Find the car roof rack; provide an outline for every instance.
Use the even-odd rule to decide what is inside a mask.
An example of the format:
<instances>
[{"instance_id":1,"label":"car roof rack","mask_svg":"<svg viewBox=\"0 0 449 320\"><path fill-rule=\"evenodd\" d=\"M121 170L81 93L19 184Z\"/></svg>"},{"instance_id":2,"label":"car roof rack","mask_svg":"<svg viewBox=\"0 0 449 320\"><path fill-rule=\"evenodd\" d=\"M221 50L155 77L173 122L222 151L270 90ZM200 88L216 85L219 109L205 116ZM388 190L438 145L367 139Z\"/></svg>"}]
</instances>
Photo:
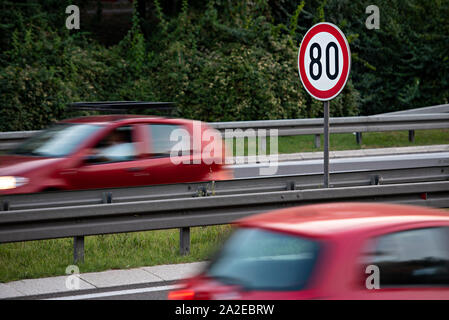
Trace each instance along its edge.
<instances>
[{"instance_id":1,"label":"car roof rack","mask_svg":"<svg viewBox=\"0 0 449 320\"><path fill-rule=\"evenodd\" d=\"M69 108L77 110L102 111L115 112L124 113L131 109L148 109L160 111L171 111L175 109L176 104L173 102L154 102L132 101L100 101L96 102L77 102L69 104Z\"/></svg>"}]
</instances>

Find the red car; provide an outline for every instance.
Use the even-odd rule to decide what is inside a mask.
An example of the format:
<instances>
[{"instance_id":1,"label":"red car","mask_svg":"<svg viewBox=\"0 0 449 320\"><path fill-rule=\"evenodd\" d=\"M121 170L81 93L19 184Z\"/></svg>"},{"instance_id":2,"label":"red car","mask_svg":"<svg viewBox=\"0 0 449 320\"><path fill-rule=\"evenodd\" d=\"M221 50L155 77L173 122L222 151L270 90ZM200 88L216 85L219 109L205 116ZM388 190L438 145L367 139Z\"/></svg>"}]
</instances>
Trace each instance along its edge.
<instances>
[{"instance_id":1,"label":"red car","mask_svg":"<svg viewBox=\"0 0 449 320\"><path fill-rule=\"evenodd\" d=\"M237 222L237 229L201 274L183 282L180 289L169 293L169 299L368 299L449 299L449 212L440 210L420 207L385 204L355 203L336 203L332 204L312 205L285 209L252 216Z\"/></svg>"},{"instance_id":2,"label":"red car","mask_svg":"<svg viewBox=\"0 0 449 320\"><path fill-rule=\"evenodd\" d=\"M231 179L233 173L224 166L224 146L218 132L204 123L189 120L129 115L79 117L62 121L30 138L6 155L0 155L0 194L31 193L52 190L68 190L117 187ZM179 140L174 142L170 137L174 131ZM173 159L173 150L177 145L179 150Z\"/></svg>"}]
</instances>

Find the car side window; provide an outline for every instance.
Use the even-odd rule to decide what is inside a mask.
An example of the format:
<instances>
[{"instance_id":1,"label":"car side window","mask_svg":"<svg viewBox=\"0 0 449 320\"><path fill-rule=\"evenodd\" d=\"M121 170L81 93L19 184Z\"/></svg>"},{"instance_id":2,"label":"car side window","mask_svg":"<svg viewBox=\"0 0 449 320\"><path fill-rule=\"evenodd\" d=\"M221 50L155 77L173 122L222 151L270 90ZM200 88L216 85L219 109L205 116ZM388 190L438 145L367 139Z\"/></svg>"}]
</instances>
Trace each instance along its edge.
<instances>
[{"instance_id":1,"label":"car side window","mask_svg":"<svg viewBox=\"0 0 449 320\"><path fill-rule=\"evenodd\" d=\"M166 124L151 124L147 126L151 139L151 144L150 148L152 157L170 157L171 152L175 148L180 151L185 150L190 150L190 136L186 128L182 126L178 125ZM180 143L183 145L179 149Z\"/></svg>"},{"instance_id":2,"label":"car side window","mask_svg":"<svg viewBox=\"0 0 449 320\"><path fill-rule=\"evenodd\" d=\"M379 277L380 287L414 286L418 285L443 286L449 286L449 227L435 227L431 228L415 229L393 233L378 237L370 246L365 249L362 257L364 266L371 265L376 265L379 269Z\"/></svg>"},{"instance_id":3,"label":"car side window","mask_svg":"<svg viewBox=\"0 0 449 320\"><path fill-rule=\"evenodd\" d=\"M118 162L134 160L136 154L135 149L135 145L133 142L133 126L123 126L115 129L104 138L93 148L88 160L88 163L103 163Z\"/></svg>"}]
</instances>

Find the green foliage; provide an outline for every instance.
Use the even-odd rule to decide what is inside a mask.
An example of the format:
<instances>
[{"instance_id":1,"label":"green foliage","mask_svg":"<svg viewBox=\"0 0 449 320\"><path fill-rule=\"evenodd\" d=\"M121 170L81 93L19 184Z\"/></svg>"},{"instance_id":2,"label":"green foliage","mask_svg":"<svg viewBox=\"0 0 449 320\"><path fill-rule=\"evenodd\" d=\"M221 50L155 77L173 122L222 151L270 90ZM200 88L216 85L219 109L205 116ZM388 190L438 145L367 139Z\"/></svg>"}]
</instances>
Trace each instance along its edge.
<instances>
[{"instance_id":1,"label":"green foliage","mask_svg":"<svg viewBox=\"0 0 449 320\"><path fill-rule=\"evenodd\" d=\"M129 62L132 72L137 76L143 71L146 55L145 40L140 27L139 16L136 6L137 2L134 2L134 14L132 20L132 27L129 31L125 38L120 42L119 47L123 54Z\"/></svg>"},{"instance_id":2,"label":"green foliage","mask_svg":"<svg viewBox=\"0 0 449 320\"><path fill-rule=\"evenodd\" d=\"M0 130L4 131L13 130L26 130L35 129L37 124L44 125L61 117L64 109L64 104L70 101L70 95L64 83L59 77L55 76L57 72L54 67L44 68L28 66L23 68L15 66L9 66L0 73L0 103L2 107L0 111L0 117L2 120L0 124ZM30 108L26 108L26 105L34 105Z\"/></svg>"},{"instance_id":3,"label":"green foliage","mask_svg":"<svg viewBox=\"0 0 449 320\"><path fill-rule=\"evenodd\" d=\"M85 261L78 264L81 273L102 271L113 269L125 269L146 266L204 261L210 258L229 236L233 230L232 225L216 225L218 226L196 227L191 229L191 250L189 255L179 255L179 230L175 229L93 236L85 237ZM73 263L73 240L69 238L33 241L4 244L0 247L0 283L24 279L48 277L65 275L66 267Z\"/></svg>"},{"instance_id":4,"label":"green foliage","mask_svg":"<svg viewBox=\"0 0 449 320\"><path fill-rule=\"evenodd\" d=\"M354 87L360 92L360 110L362 114L374 114L446 103L449 101L449 93L447 89L449 85L449 48L447 44L449 40L449 21L447 17L449 13L449 0L436 1L405 0L379 0L374 3L380 8L380 30L368 30L365 25L365 20L368 16L365 12L365 8L372 3L368 1L359 2L345 1L330 1L325 8L326 15L332 20L347 23L342 30L346 33L353 33L358 36L350 43L354 61L352 70Z\"/></svg>"},{"instance_id":5,"label":"green foliage","mask_svg":"<svg viewBox=\"0 0 449 320\"><path fill-rule=\"evenodd\" d=\"M296 33L298 23L298 19L300 14L302 11L305 5L305 3L306 2L302 1L301 2L297 7L293 15L291 16L289 26L290 31L289 29L290 36L294 36Z\"/></svg>"},{"instance_id":6,"label":"green foliage","mask_svg":"<svg viewBox=\"0 0 449 320\"><path fill-rule=\"evenodd\" d=\"M177 103L179 116L208 121L244 120L315 117L322 116L322 103L312 99L303 89L298 76L296 63L298 46L305 33L315 22L328 21L337 24L348 37L351 47L353 65L350 80L341 94L331 102L331 115L338 116L378 113L449 102L449 53L447 44L449 32L449 0L433 2L394 0L377 0L381 16L380 30L368 30L365 26L365 7L372 3L341 0L279 0L233 1L217 0L204 3L195 0L146 2L150 11L144 19L135 12L127 35L108 48L92 40L95 36L84 31L67 30L64 26L66 16L64 8L72 1L30 0L25 2L0 2L0 131L38 129L69 115L65 105L74 101L125 100L173 101ZM74 3L83 6L90 1L81 0Z\"/></svg>"},{"instance_id":7,"label":"green foliage","mask_svg":"<svg viewBox=\"0 0 449 320\"><path fill-rule=\"evenodd\" d=\"M157 22L154 31L145 38L137 11L133 15L131 29L119 44L108 49L87 39L85 34L69 33L64 28L55 30L53 19L46 19L38 23L16 23L16 28L11 32L8 47L0 56L5 65L0 70L1 93L0 130L18 130L39 129L70 114L65 106L72 101L119 100L153 100L178 102L178 116L209 121L268 119L291 118L317 116L321 114L322 105L310 99L301 86L296 70L296 45L293 41L304 2L296 6L285 34L273 32L273 25L269 22L270 8L265 0L235 3L218 1L209 3L204 11L194 9L184 0L177 15L169 17L165 15L159 1L153 2ZM332 110L335 115L357 114L356 92L351 86L339 99ZM24 12L21 7L15 7L15 15L20 18Z\"/></svg>"},{"instance_id":8,"label":"green foliage","mask_svg":"<svg viewBox=\"0 0 449 320\"><path fill-rule=\"evenodd\" d=\"M12 49L3 53L2 57L9 61L9 65L0 69L0 131L40 129L52 122L65 117L67 113L66 107L68 103L76 101L105 100L110 98L110 92L120 92L123 80L130 79L133 68L113 50L107 50L99 45L77 43L74 37L62 37L55 33L35 28L35 30L29 29L22 34L13 31Z\"/></svg>"},{"instance_id":9,"label":"green foliage","mask_svg":"<svg viewBox=\"0 0 449 320\"><path fill-rule=\"evenodd\" d=\"M160 93L160 99L177 101L179 108L179 114L184 117L212 121L295 118L319 116L322 112L322 104L309 99L299 81L296 64L297 47L291 43L303 2L298 6L289 24L289 32L282 36L265 17L258 14L266 9L264 0L253 3L241 3L233 5L228 2L209 6L204 15L197 19L194 12L186 15L184 8L178 19L173 19L167 30L174 30L164 38L157 35L151 43L157 42L160 49L152 71L156 91ZM357 93L351 85L342 95L332 109L333 115L357 115ZM218 11L229 13L224 15L217 15Z\"/></svg>"}]
</instances>

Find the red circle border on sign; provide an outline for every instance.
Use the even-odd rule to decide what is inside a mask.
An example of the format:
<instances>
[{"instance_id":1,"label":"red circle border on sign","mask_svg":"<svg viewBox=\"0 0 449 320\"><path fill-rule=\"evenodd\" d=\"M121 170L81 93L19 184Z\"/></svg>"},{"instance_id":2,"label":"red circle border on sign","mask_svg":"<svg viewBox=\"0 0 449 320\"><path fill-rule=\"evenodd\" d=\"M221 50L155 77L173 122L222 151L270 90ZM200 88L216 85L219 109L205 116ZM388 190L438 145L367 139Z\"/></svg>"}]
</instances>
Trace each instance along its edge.
<instances>
[{"instance_id":1,"label":"red circle border on sign","mask_svg":"<svg viewBox=\"0 0 449 320\"><path fill-rule=\"evenodd\" d=\"M319 23L314 26L308 31L304 37L299 50L298 59L298 67L300 78L306 90L314 97L319 100L326 101L332 99L338 95L344 87L349 76L350 64L350 52L349 45L340 29L334 25L329 23ZM304 63L305 50L306 50L308 44L313 36L321 32L328 32L336 38L343 51L343 68L342 73L336 85L330 89L323 91L316 88L309 81L303 67Z\"/></svg>"}]
</instances>

